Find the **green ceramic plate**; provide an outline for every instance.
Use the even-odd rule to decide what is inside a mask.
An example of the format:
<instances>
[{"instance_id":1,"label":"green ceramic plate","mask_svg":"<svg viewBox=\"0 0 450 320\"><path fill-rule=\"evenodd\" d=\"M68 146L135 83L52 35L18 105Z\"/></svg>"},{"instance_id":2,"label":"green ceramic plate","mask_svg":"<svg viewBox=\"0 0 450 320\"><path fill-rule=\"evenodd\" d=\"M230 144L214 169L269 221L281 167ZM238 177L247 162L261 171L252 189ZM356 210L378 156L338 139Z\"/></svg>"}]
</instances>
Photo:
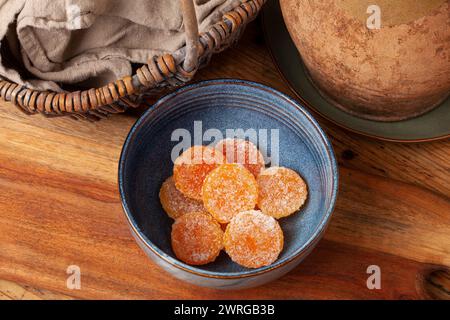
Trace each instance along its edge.
<instances>
[{"instance_id":1,"label":"green ceramic plate","mask_svg":"<svg viewBox=\"0 0 450 320\"><path fill-rule=\"evenodd\" d=\"M338 125L354 132L379 139L401 142L418 142L450 138L450 98L434 110L416 118L408 120L393 122L381 122L362 119L340 110L329 103L316 89L309 79L300 56L285 26L278 0L270 0L266 3L263 13L263 23L266 40L275 62L279 70L292 89L306 106Z\"/></svg>"}]
</instances>

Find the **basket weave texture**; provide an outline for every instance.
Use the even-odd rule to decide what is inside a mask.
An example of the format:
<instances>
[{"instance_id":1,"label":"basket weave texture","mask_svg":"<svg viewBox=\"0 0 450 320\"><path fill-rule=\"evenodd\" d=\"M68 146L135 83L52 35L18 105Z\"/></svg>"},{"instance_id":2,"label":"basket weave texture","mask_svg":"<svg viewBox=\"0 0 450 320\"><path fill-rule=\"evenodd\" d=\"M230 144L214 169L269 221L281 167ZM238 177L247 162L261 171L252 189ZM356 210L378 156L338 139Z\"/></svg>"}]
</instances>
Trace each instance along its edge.
<instances>
[{"instance_id":1,"label":"basket weave texture","mask_svg":"<svg viewBox=\"0 0 450 320\"><path fill-rule=\"evenodd\" d=\"M207 32L199 34L196 15L193 0L180 0L182 5L186 45L172 54L150 57L148 63L137 69L136 74L119 79L100 88L94 88L73 92L55 92L34 90L6 80L0 80L0 96L3 100L11 102L28 115L39 114L50 117L59 116L70 116L77 119L97 120L105 118L109 115L126 111L130 107L137 107L144 96L153 96L165 88L180 86L191 80L200 67L207 65L212 55L227 48L237 41L246 25L256 17L266 0L242 0L240 4L232 10L224 15L220 21L210 27Z\"/></svg>"}]
</instances>

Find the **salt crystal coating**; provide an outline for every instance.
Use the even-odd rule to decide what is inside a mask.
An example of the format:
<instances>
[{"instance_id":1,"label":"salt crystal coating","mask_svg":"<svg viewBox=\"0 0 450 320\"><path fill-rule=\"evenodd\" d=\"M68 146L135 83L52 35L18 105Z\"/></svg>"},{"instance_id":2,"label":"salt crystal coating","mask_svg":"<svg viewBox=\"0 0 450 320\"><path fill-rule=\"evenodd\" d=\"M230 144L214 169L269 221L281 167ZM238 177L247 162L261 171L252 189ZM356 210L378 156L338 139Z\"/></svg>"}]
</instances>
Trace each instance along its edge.
<instances>
[{"instance_id":1,"label":"salt crystal coating","mask_svg":"<svg viewBox=\"0 0 450 320\"><path fill-rule=\"evenodd\" d=\"M225 156L227 163L239 163L244 165L256 178L260 173L265 167L265 161L263 156L256 146L252 142L241 139L225 139L216 144L216 149L221 151Z\"/></svg>"},{"instance_id":2,"label":"salt crystal coating","mask_svg":"<svg viewBox=\"0 0 450 320\"><path fill-rule=\"evenodd\" d=\"M225 161L224 155L213 148L202 146L193 146L176 159L174 167L174 179L176 188L186 196L193 199L202 200L202 187L205 177L220 164L224 163Z\"/></svg>"},{"instance_id":3,"label":"salt crystal coating","mask_svg":"<svg viewBox=\"0 0 450 320\"><path fill-rule=\"evenodd\" d=\"M239 164L223 164L211 172L205 179L203 187L203 203L208 212L212 214L217 221L223 224L230 222L232 218L240 212L254 209L256 205L258 194L257 182L253 175L243 166Z\"/></svg>"},{"instance_id":4,"label":"salt crystal coating","mask_svg":"<svg viewBox=\"0 0 450 320\"><path fill-rule=\"evenodd\" d=\"M281 167L273 167L265 170L259 175L257 179L259 191L258 202L258 207L263 213L278 219L281 218L286 217L296 212L302 207L306 200L308 195L307 185L299 175L293 170Z\"/></svg>"},{"instance_id":5,"label":"salt crystal coating","mask_svg":"<svg viewBox=\"0 0 450 320\"><path fill-rule=\"evenodd\" d=\"M190 265L203 265L215 261L223 247L223 232L220 225L208 213L199 212L197 213L189 213L182 216L176 220L172 227L171 239L173 251L178 259Z\"/></svg>"},{"instance_id":6,"label":"salt crystal coating","mask_svg":"<svg viewBox=\"0 0 450 320\"><path fill-rule=\"evenodd\" d=\"M169 177L163 184L160 190L159 196L161 204L165 212L174 220L180 217L185 214L195 212L206 212L202 202L194 199L188 198L181 193L175 186L175 183L173 177Z\"/></svg>"},{"instance_id":7,"label":"salt crystal coating","mask_svg":"<svg viewBox=\"0 0 450 320\"><path fill-rule=\"evenodd\" d=\"M224 242L225 250L232 260L242 266L249 268L258 268L270 265L276 261L284 246L284 237L283 232L278 222L272 217L266 215L259 211L248 211L240 213L233 218L227 227L224 237Z\"/></svg>"}]
</instances>

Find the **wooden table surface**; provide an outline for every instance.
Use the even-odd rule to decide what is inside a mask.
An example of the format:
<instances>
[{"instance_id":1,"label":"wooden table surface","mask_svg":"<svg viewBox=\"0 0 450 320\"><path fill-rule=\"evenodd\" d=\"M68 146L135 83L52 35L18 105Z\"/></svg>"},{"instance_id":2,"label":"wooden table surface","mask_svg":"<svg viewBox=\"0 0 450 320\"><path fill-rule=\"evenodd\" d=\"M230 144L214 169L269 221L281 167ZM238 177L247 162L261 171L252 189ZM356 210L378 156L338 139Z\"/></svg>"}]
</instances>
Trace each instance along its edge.
<instances>
[{"instance_id":1,"label":"wooden table surface","mask_svg":"<svg viewBox=\"0 0 450 320\"><path fill-rule=\"evenodd\" d=\"M118 160L124 139L138 115L137 111L96 123L82 122L66 119L49 119L39 116L25 116L8 103L0 102L0 299L88 299L133 298L156 299L260 299L345 299L450 298L450 141L406 145L378 141L350 133L318 117L333 143L340 167L341 182L337 206L328 231L314 252L296 269L279 280L259 288L241 291L220 291L195 287L172 278L148 259L139 248L131 236L121 207L117 183ZM197 74L197 80L227 77L257 81L293 95L278 73L269 55L258 22L249 27L238 46L213 58L211 65ZM81 290L69 290L66 285L69 264L81 267ZM367 289L367 269L372 264L381 268L381 290Z\"/></svg>"}]
</instances>

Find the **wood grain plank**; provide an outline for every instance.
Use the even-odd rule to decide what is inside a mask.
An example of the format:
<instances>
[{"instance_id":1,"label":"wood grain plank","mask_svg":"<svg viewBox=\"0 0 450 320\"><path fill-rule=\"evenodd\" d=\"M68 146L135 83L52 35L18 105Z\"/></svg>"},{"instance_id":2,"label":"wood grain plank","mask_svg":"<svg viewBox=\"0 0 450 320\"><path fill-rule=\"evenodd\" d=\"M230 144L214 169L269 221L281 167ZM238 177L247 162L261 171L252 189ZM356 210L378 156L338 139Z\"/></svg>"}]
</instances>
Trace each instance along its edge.
<instances>
[{"instance_id":1,"label":"wood grain plank","mask_svg":"<svg viewBox=\"0 0 450 320\"><path fill-rule=\"evenodd\" d=\"M73 263L82 267L84 288L81 297L125 298L125 293L118 296L114 292L129 288L126 294L130 297L156 297L203 298L213 293L206 291L205 296L195 294L191 296L193 288L184 286L186 291L174 292L166 285L162 286L159 279L168 277L164 272L149 262L130 237L117 194L115 199L98 198L95 193L79 193L76 188L72 190L60 190L58 185L33 185L35 177L28 175L17 181L15 173L7 180L10 171L1 170L0 188L8 191L0 193L0 211L15 210L6 217L0 218L3 231L0 235L1 250L0 254L0 277L3 278L15 270L14 275L18 281L43 281L42 286L50 290L61 291L66 279L65 269ZM419 228L425 228L419 224L418 230L414 230L416 214L408 215L409 210L417 206L416 202L407 202L404 214L393 215L390 210L381 217L375 206L354 200L371 198L374 190L361 188L356 184L354 189L341 191L340 201L336 213L326 237L343 246L354 244L379 251L396 254L399 261L410 261L415 266L414 273L419 272L419 262L447 264L447 260L437 261L433 257L448 257L446 242L449 233L440 234ZM391 210L397 206L389 196L392 190L388 189L373 202L382 207L386 198ZM346 176L352 177L352 182L367 184L368 179L364 175L353 172L343 172L344 186ZM431 239L426 239L433 248L409 241L424 233ZM425 199L431 197L429 201L439 203L432 192L424 192L420 198L429 206ZM293 287L293 292L281 292L300 298L313 298L308 295L299 295ZM438 226L441 218L438 210L430 226ZM369 264L380 264L384 260L373 253L373 261ZM400 234L402 246L388 242ZM382 178L376 178L373 187L377 190L385 190L377 185ZM335 297L352 297L348 291ZM349 254L356 262L364 265L357 256ZM41 201L40 194L46 194L46 201ZM412 286L415 278L411 276L408 285ZM386 297L393 297L394 292L386 292ZM172 284L178 291L181 284ZM406 195L410 186L404 185ZM393 187L402 191L402 185ZM413 219L408 225L404 219ZM344 262L341 257L336 263ZM402 269L396 277L401 277ZM350 280L355 276L349 273ZM70 184L77 183L75 178ZM337 279L341 276L334 274ZM8 260L8 264L1 263Z\"/></svg>"},{"instance_id":2,"label":"wood grain plank","mask_svg":"<svg viewBox=\"0 0 450 320\"><path fill-rule=\"evenodd\" d=\"M40 290L38 289L4 280L0 280L0 300L56 300L54 299L63 300L69 300L74 299L69 296L44 290Z\"/></svg>"},{"instance_id":3,"label":"wood grain plank","mask_svg":"<svg viewBox=\"0 0 450 320\"><path fill-rule=\"evenodd\" d=\"M450 263L450 140L424 144L406 145L377 141L349 133L326 120L318 118L332 140L341 169L340 193L335 214L324 240L305 262L286 277L264 287L245 291L227 292L196 288L172 278L150 261L137 246L130 234L121 207L117 187L117 163L123 142L130 128L143 108L96 123L74 121L69 119L49 119L39 116L25 116L9 104L0 102L0 280L0 298L20 298L22 287L41 298L65 296L80 298L122 299L133 298L160 299L182 298L189 299L301 298L306 299L326 298L355 299L430 298L424 287L434 281L445 283L446 276L427 276L430 270L439 269L448 270ZM267 51L258 24L253 24L238 46L214 58L209 68L200 71L197 80L227 77L242 78L267 84L289 94L289 89L279 76ZM382 272L382 290L368 290L366 286L366 268L373 264L380 265ZM74 264L80 266L82 273L82 290L66 289L66 267ZM445 297L445 291L439 290L434 296ZM32 290L46 292L42 296Z\"/></svg>"},{"instance_id":4,"label":"wood grain plank","mask_svg":"<svg viewBox=\"0 0 450 320\"><path fill-rule=\"evenodd\" d=\"M325 238L350 244L356 243L360 246L427 263L450 266L450 202L447 198L417 186L391 180L359 171L341 167L341 187L335 215Z\"/></svg>"},{"instance_id":5,"label":"wood grain plank","mask_svg":"<svg viewBox=\"0 0 450 320\"><path fill-rule=\"evenodd\" d=\"M61 272L55 274L51 282L30 269L30 273L36 276L35 283L50 290L58 290L68 295L81 298L112 299L127 299L131 298L144 299L357 299L415 299L426 298L422 290L416 289L423 284L417 281L419 275L426 271L429 266L406 259L373 251L324 240L313 253L297 268L286 276L274 282L259 288L237 291L223 291L194 287L167 276L164 272L143 257L140 264L127 266L125 261L120 262L116 259L111 269L98 266L96 261L85 261L81 267L82 272L81 289L72 291L65 289L65 277ZM368 290L366 283L368 276L367 271L368 266L376 264L381 268L381 290ZM160 278L164 278L164 285L161 285ZM130 282L132 276L139 276ZM132 253L138 255L138 251Z\"/></svg>"}]
</instances>

